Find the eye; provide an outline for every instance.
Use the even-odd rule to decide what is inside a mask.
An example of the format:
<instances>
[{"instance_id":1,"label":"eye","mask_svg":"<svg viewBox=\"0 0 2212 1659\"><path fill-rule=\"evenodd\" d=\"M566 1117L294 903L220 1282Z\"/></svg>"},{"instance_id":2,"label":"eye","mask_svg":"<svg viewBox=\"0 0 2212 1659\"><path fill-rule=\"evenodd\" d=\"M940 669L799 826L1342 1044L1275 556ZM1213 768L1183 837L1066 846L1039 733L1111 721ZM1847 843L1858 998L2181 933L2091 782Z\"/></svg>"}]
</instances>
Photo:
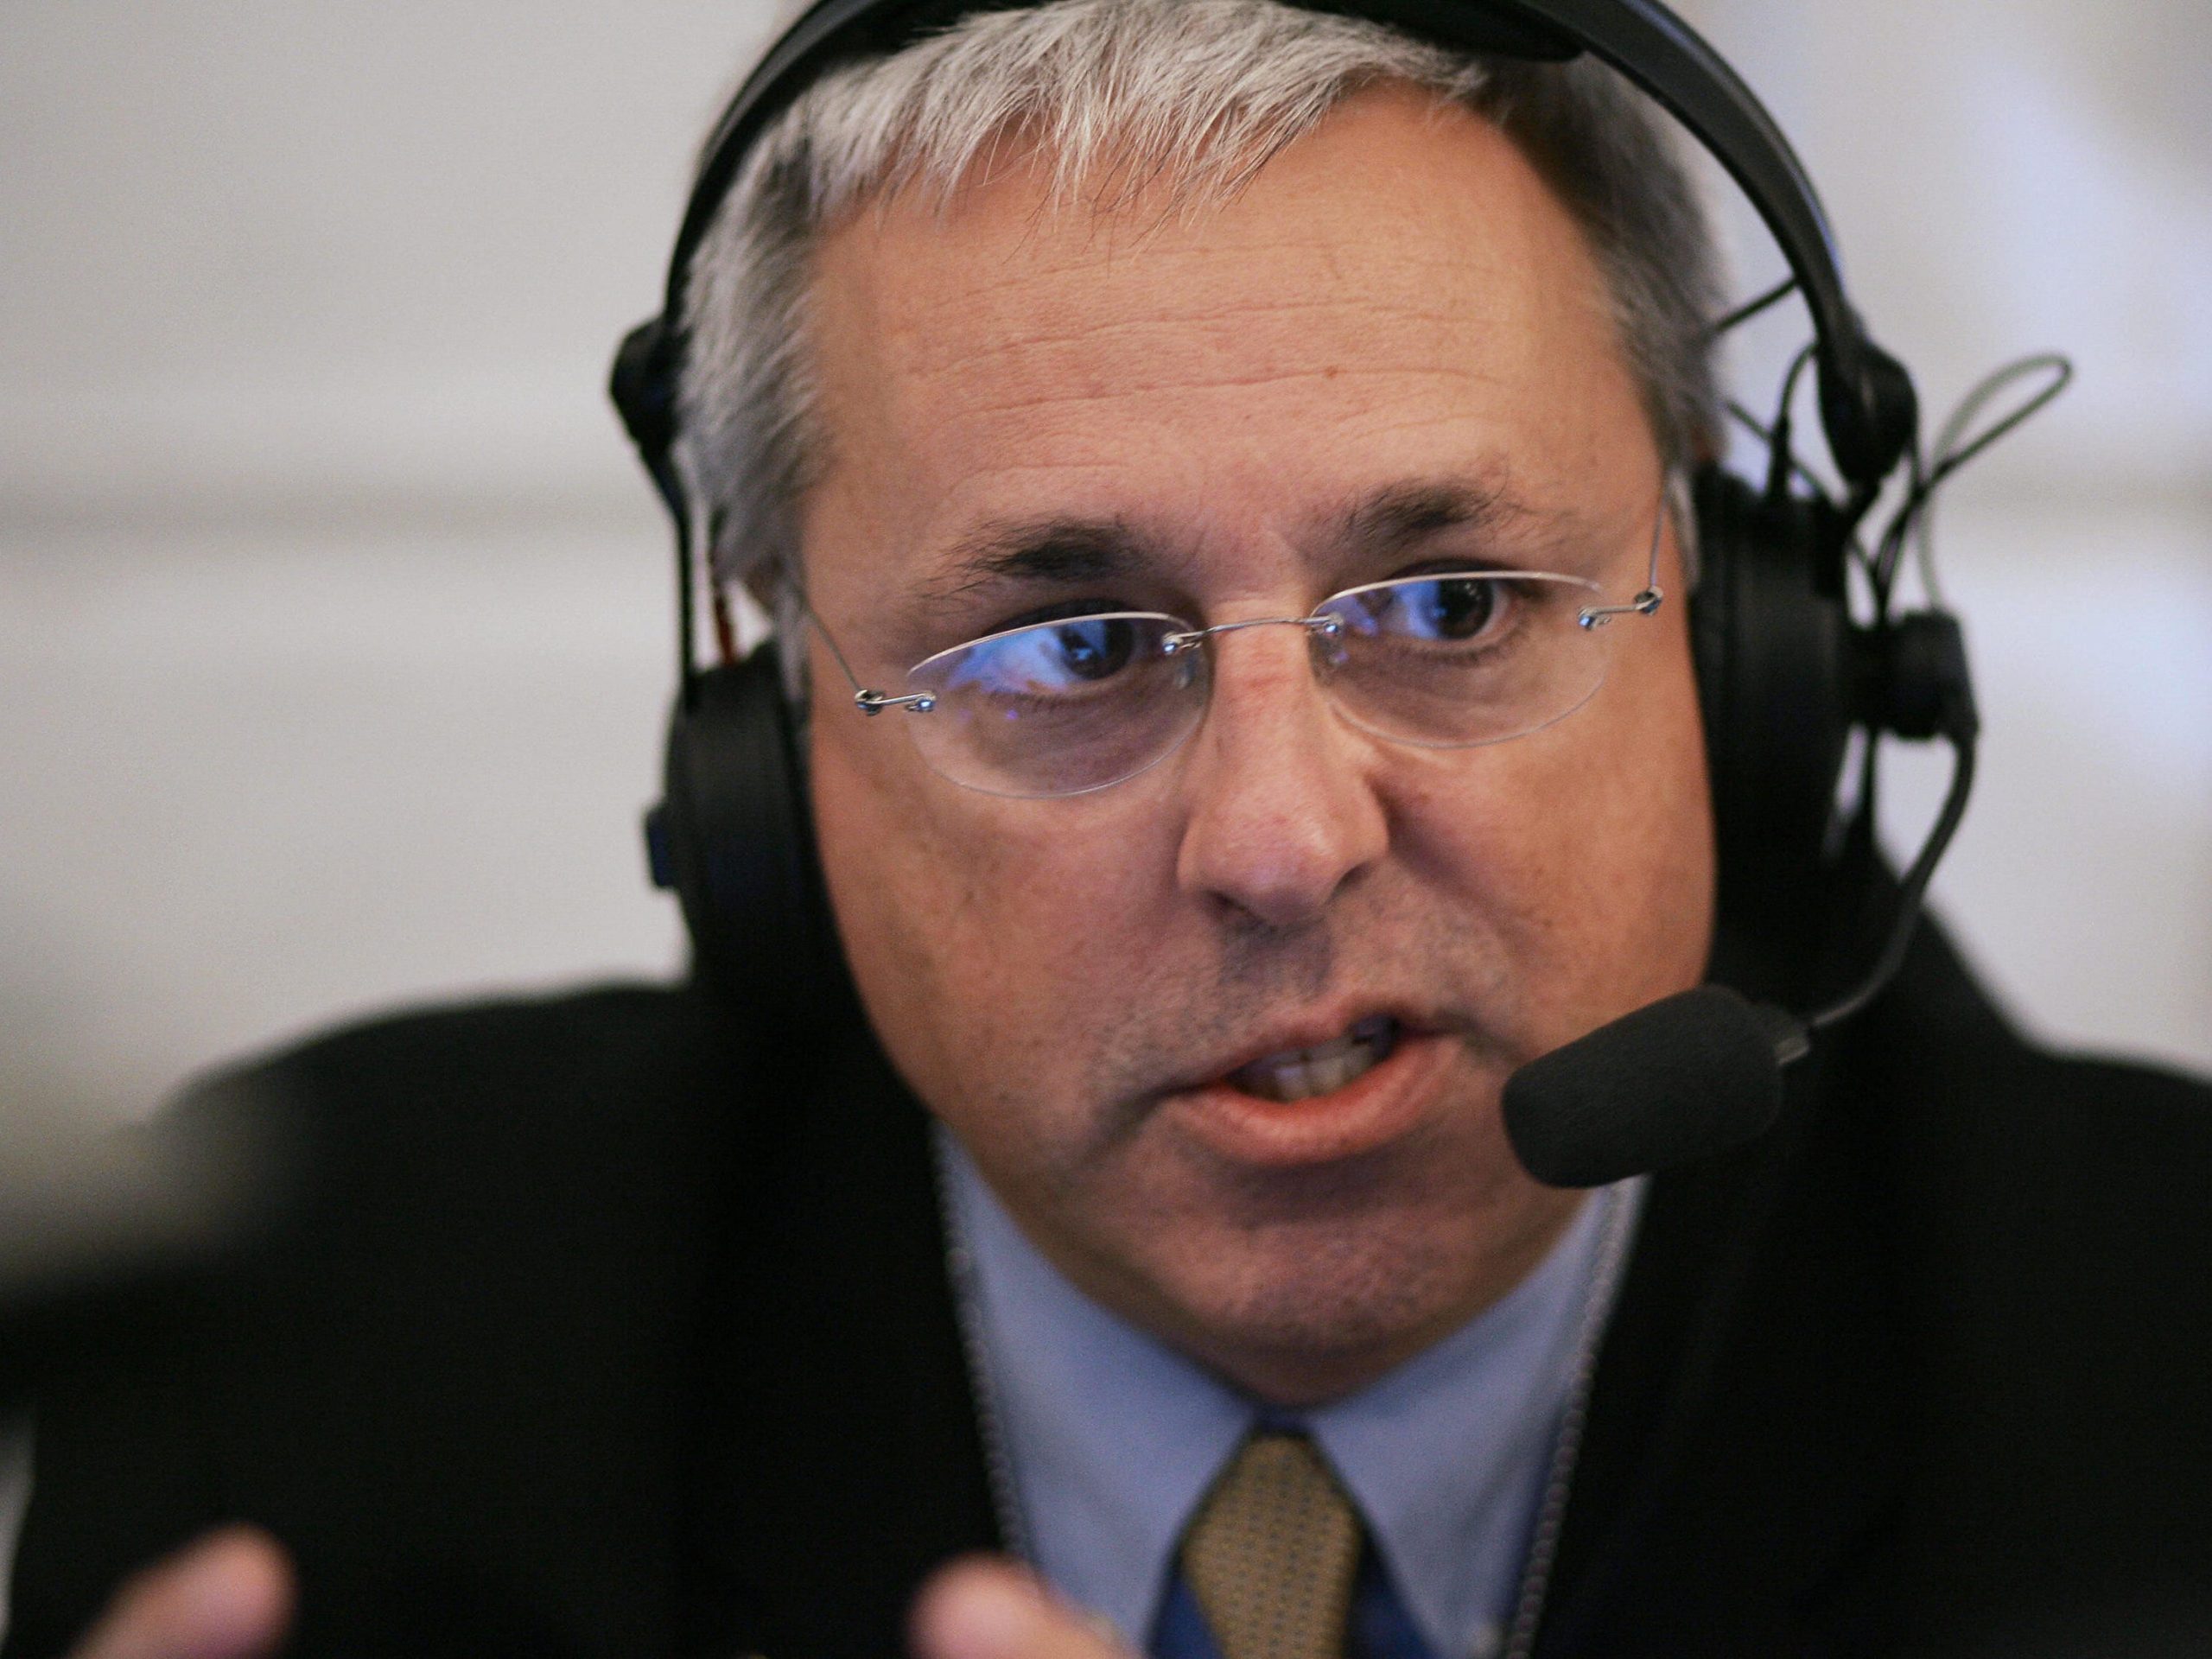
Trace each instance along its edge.
<instances>
[{"instance_id":1,"label":"eye","mask_svg":"<svg viewBox=\"0 0 2212 1659\"><path fill-rule=\"evenodd\" d=\"M995 634L946 654L941 664L949 686L973 690L993 696L1044 697L1070 695L1122 675L1141 653L1141 619L1127 614L1084 616L1033 624Z\"/></svg>"},{"instance_id":2,"label":"eye","mask_svg":"<svg viewBox=\"0 0 2212 1659\"><path fill-rule=\"evenodd\" d=\"M1401 639L1457 644L1477 642L1500 629L1516 609L1515 586L1507 577L1454 574L1405 578L1363 588L1345 596L1352 604L1333 607L1361 634L1391 636Z\"/></svg>"},{"instance_id":3,"label":"eye","mask_svg":"<svg viewBox=\"0 0 2212 1659\"><path fill-rule=\"evenodd\" d=\"M1119 617L1096 617L1045 626L1033 632L1050 636L1069 675L1084 681L1101 681L1126 667L1135 652L1135 631L1128 619Z\"/></svg>"},{"instance_id":4,"label":"eye","mask_svg":"<svg viewBox=\"0 0 2212 1659\"><path fill-rule=\"evenodd\" d=\"M1410 582L1405 588L1407 603L1423 637L1465 641L1479 636L1488 626L1503 603L1503 584L1493 579L1456 576Z\"/></svg>"}]
</instances>

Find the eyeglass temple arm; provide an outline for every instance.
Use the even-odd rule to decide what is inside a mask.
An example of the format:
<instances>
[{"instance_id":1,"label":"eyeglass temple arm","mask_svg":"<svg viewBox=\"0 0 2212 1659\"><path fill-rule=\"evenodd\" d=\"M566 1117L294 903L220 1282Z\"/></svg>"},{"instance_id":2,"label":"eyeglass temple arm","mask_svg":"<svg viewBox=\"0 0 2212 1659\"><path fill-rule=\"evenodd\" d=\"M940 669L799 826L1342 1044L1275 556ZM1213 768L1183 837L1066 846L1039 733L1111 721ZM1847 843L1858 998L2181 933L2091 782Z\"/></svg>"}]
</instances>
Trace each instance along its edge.
<instances>
[{"instance_id":1,"label":"eyeglass temple arm","mask_svg":"<svg viewBox=\"0 0 2212 1659\"><path fill-rule=\"evenodd\" d=\"M926 713L935 707L936 699L933 694L923 693L895 696L863 687L832 633L814 612L803 589L786 575L783 582L810 626L818 633L832 658L853 690L855 706L866 715L873 716L891 707L904 707L912 713Z\"/></svg>"},{"instance_id":2,"label":"eyeglass temple arm","mask_svg":"<svg viewBox=\"0 0 2212 1659\"><path fill-rule=\"evenodd\" d=\"M1675 475L1670 473L1662 477L1658 509L1655 516L1648 555L1646 583L1643 588L1624 604L1584 607L1577 614L1578 625L1587 631L1606 626L1615 617L1629 614L1650 616L1661 608L1665 594L1658 582L1658 565Z\"/></svg>"}]
</instances>

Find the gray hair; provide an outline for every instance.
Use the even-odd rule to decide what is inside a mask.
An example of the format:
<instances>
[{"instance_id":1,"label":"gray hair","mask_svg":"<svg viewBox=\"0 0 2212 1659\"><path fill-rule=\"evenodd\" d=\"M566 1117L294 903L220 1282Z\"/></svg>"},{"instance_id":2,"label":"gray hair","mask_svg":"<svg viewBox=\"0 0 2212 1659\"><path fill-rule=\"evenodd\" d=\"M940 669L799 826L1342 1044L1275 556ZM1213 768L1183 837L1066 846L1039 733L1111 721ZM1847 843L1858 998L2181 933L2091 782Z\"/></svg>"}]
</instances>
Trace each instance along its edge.
<instances>
[{"instance_id":1,"label":"gray hair","mask_svg":"<svg viewBox=\"0 0 2212 1659\"><path fill-rule=\"evenodd\" d=\"M750 152L695 257L689 280L680 454L717 578L738 581L772 561L798 574L798 505L822 461L806 330L812 251L826 227L856 204L914 188L943 204L993 142L1018 129L1052 162L1055 192L1063 201L1107 177L1123 181L1106 209L1148 188L1185 213L1225 199L1347 97L1377 82L1405 83L1466 106L1505 130L1560 196L1589 240L1607 283L1617 327L1659 449L1671 468L1719 450L1719 396L1708 327L1720 290L1711 233L1695 193L1655 111L1612 73L1596 64L1541 65L1457 54L1365 20L1297 10L1273 0L1057 0L1027 9L981 13L894 54L849 65L820 79L772 122Z\"/></svg>"}]
</instances>

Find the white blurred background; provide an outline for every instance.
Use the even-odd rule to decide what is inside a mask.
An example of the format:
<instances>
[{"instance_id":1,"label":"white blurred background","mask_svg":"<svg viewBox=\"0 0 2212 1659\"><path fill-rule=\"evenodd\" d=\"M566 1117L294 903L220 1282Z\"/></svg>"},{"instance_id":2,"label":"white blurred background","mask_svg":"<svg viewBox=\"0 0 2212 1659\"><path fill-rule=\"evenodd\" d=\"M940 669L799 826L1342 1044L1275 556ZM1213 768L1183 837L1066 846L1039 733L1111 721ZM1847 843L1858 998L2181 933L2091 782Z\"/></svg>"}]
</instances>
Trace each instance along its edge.
<instances>
[{"instance_id":1,"label":"white blurred background","mask_svg":"<svg viewBox=\"0 0 2212 1659\"><path fill-rule=\"evenodd\" d=\"M652 308L694 140L766 26L760 0L12 0L0 61L0 1095L137 1110L194 1067L338 1015L430 995L675 968L677 920L645 883L636 818L652 791L670 657L664 527L600 392L616 337ZM2082 367L2074 394L1957 486L1941 516L1948 587L1968 615L1989 728L1980 795L1936 892L1973 956L2023 1020L2049 1039L2212 1066L2212 11L2194 0L1700 0L1686 8L1773 104L1823 188L1875 332L1917 369L1933 423L1981 372L2019 351L2063 346ZM1802 325L1793 310L1745 340L1746 401L1770 403L1773 360ZM1895 792L1900 823L1917 825L1938 779L1919 766ZM1738 269L1748 293L1776 264L1746 232Z\"/></svg>"}]
</instances>

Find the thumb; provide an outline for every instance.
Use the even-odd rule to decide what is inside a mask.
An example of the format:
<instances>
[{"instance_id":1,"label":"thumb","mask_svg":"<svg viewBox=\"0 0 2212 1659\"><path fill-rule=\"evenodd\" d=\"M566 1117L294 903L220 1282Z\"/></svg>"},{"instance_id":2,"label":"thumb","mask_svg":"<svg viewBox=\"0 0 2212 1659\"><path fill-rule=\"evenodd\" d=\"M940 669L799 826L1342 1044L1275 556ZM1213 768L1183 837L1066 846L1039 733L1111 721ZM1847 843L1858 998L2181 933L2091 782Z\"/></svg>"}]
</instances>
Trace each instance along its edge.
<instances>
[{"instance_id":1,"label":"thumb","mask_svg":"<svg viewBox=\"0 0 2212 1659\"><path fill-rule=\"evenodd\" d=\"M76 1648L71 1659L257 1659L274 1650L289 1622L295 1594L290 1567L281 1548L255 1528L236 1527L212 1534L128 1581Z\"/></svg>"},{"instance_id":2,"label":"thumb","mask_svg":"<svg viewBox=\"0 0 2212 1659\"><path fill-rule=\"evenodd\" d=\"M917 1600L911 1625L913 1650L918 1659L1128 1659L1128 1652L1104 1625L1052 1595L1031 1573L1001 1560L973 1556L942 1569L925 1586Z\"/></svg>"}]
</instances>

